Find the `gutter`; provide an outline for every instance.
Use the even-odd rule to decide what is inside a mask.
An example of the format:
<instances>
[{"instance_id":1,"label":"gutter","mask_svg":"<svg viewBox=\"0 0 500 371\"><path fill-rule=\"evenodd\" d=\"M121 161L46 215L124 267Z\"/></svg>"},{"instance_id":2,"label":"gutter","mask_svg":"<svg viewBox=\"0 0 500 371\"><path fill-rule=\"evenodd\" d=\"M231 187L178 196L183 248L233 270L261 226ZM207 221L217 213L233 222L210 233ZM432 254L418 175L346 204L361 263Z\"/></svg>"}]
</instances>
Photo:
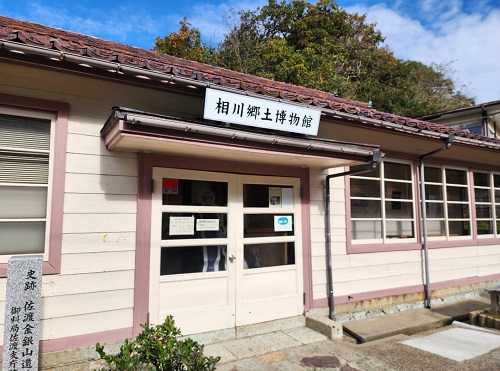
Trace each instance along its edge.
<instances>
[{"instance_id":1,"label":"gutter","mask_svg":"<svg viewBox=\"0 0 500 371\"><path fill-rule=\"evenodd\" d=\"M341 173L333 174L326 176L325 187L325 227L326 241L325 245L327 266L327 272L328 294L329 316L331 320L335 320L334 307L333 274L333 267L331 249L331 229L330 206L330 179L350 175L363 173L373 171L375 170L383 157L383 153L379 150L375 150L372 154L369 163L366 168L346 171Z\"/></svg>"},{"instance_id":2,"label":"gutter","mask_svg":"<svg viewBox=\"0 0 500 371\"><path fill-rule=\"evenodd\" d=\"M441 140L445 143L444 147L440 148L423 155L419 157L420 177L420 183L421 203L422 223L423 245L424 255L425 277L425 306L430 309L431 307L430 280L428 250L427 224L426 205L424 160L424 159L445 150L449 149L455 137L451 134L446 137L442 137Z\"/></svg>"}]
</instances>

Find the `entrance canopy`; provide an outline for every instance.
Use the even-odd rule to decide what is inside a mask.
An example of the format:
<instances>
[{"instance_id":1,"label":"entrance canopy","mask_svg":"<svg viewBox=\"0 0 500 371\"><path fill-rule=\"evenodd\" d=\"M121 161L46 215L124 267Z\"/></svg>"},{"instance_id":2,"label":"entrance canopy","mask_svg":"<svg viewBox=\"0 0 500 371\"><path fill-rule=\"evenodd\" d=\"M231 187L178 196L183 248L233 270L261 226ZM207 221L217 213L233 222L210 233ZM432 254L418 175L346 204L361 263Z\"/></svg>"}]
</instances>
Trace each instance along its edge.
<instances>
[{"instance_id":1,"label":"entrance canopy","mask_svg":"<svg viewBox=\"0 0 500 371\"><path fill-rule=\"evenodd\" d=\"M296 166L318 166L326 168L369 163L373 153L380 147L374 145L349 143L301 136L287 136L271 132L253 131L224 123L216 124L195 122L116 106L101 131L107 149L111 150L172 154L196 157L227 159L238 161L262 162Z\"/></svg>"}]
</instances>

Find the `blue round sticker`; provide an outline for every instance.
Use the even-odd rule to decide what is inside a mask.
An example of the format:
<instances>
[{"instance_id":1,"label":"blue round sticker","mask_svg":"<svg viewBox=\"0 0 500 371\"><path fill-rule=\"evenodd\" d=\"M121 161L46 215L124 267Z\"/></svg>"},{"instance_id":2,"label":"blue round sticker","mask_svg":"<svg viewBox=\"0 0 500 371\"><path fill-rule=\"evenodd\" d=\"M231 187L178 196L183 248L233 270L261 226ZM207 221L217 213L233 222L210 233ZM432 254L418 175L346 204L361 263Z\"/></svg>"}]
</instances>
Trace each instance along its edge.
<instances>
[{"instance_id":1,"label":"blue round sticker","mask_svg":"<svg viewBox=\"0 0 500 371\"><path fill-rule=\"evenodd\" d=\"M286 217L281 217L278 219L278 223L281 225L285 225L288 224L288 218Z\"/></svg>"}]
</instances>

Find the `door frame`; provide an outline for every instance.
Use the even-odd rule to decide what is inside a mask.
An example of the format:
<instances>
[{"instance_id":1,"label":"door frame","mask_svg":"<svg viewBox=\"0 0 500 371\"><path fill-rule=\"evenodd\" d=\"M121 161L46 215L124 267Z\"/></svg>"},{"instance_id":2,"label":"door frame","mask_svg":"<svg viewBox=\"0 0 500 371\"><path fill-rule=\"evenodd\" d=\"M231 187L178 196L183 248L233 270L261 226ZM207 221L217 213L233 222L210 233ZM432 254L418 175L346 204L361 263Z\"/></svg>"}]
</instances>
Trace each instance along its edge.
<instances>
[{"instance_id":1,"label":"door frame","mask_svg":"<svg viewBox=\"0 0 500 371\"><path fill-rule=\"evenodd\" d=\"M152 177L153 167L162 167L205 171L224 172L245 175L280 176L284 177L299 178L301 187L302 242L303 281L305 298L304 310L311 309L313 301L312 292L311 234L310 215L310 188L309 167L295 167L247 162L242 162L212 159L144 153L138 153L138 184L136 248L134 286L134 296L132 312L133 318L133 333L138 335L142 330L141 324L148 323L149 317L150 254L151 234L152 186ZM269 159L272 161L272 154Z\"/></svg>"}]
</instances>

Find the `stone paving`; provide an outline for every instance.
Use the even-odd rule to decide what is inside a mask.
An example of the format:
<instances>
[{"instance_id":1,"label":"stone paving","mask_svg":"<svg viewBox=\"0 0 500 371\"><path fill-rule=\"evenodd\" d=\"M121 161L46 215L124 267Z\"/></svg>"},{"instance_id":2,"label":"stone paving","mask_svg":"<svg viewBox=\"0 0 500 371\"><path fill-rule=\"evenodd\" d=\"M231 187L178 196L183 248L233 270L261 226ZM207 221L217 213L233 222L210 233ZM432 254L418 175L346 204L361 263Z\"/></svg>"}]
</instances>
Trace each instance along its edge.
<instances>
[{"instance_id":1,"label":"stone paving","mask_svg":"<svg viewBox=\"0 0 500 371\"><path fill-rule=\"evenodd\" d=\"M414 337L425 336L447 328L442 328L411 336L399 335L358 345L352 338L346 336L341 340L329 340L324 336L306 327L297 328L280 330L265 334L224 341L214 344L206 345L204 354L208 355L221 356L221 360L218 364L217 370L224 371L270 371L274 370L289 371L319 370L332 371L413 371L428 370L451 371L464 371L468 370L481 371L500 370L500 347L486 354L467 361L458 362L402 344L401 342Z\"/></svg>"}]
</instances>

